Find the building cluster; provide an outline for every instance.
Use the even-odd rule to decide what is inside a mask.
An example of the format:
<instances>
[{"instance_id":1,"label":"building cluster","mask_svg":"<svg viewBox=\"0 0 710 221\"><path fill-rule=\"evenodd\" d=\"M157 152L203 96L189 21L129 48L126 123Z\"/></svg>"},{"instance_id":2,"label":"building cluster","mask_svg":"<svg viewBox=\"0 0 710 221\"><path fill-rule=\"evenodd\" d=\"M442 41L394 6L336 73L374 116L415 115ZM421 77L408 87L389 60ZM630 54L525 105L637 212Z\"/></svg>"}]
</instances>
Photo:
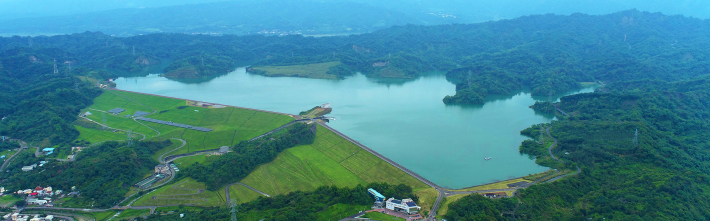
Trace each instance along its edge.
<instances>
[{"instance_id":1,"label":"building cluster","mask_svg":"<svg viewBox=\"0 0 710 221\"><path fill-rule=\"evenodd\" d=\"M412 199L406 199L398 200L394 198L390 198L385 201L385 197L381 194L375 190L371 188L368 189L368 194L374 197L375 201L373 208L381 208L384 206L386 210L390 210L391 211L404 213L408 215L411 220L415 220L424 218L419 214L421 207L417 205Z\"/></svg>"},{"instance_id":2,"label":"building cluster","mask_svg":"<svg viewBox=\"0 0 710 221\"><path fill-rule=\"evenodd\" d=\"M51 187L39 187L39 186L33 189L19 190L16 193L19 195L26 195L27 197L25 201L30 205L47 206L53 206L52 201L52 197L61 195L63 191L59 190L53 191Z\"/></svg>"},{"instance_id":3,"label":"building cluster","mask_svg":"<svg viewBox=\"0 0 710 221\"><path fill-rule=\"evenodd\" d=\"M54 216L52 215L48 215L44 217L40 217L40 215L39 214L33 215L22 215L18 213L9 213L3 216L3 220L22 221L50 221L54 220Z\"/></svg>"},{"instance_id":4,"label":"building cluster","mask_svg":"<svg viewBox=\"0 0 710 221\"><path fill-rule=\"evenodd\" d=\"M507 197L509 196L504 192L493 192L489 193L479 193L485 197L492 199L495 199Z\"/></svg>"},{"instance_id":5,"label":"building cluster","mask_svg":"<svg viewBox=\"0 0 710 221\"><path fill-rule=\"evenodd\" d=\"M31 165L25 166L22 167L22 171L26 172L31 171L39 166L40 167L44 166L44 165L49 162L45 161L40 161L38 166L38 163L36 163Z\"/></svg>"}]
</instances>

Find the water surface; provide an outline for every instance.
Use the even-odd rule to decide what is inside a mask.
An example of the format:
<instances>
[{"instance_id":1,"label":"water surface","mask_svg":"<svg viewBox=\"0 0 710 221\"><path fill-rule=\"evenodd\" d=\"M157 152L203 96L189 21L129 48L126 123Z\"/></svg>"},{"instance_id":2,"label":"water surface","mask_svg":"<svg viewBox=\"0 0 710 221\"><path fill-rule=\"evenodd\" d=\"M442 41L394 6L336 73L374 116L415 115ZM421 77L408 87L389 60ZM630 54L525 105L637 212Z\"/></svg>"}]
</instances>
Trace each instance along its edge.
<instances>
[{"instance_id":1,"label":"water surface","mask_svg":"<svg viewBox=\"0 0 710 221\"><path fill-rule=\"evenodd\" d=\"M452 188L461 188L542 172L549 169L538 165L527 156L519 154L518 147L526 137L520 135L520 131L534 124L548 122L555 117L537 114L527 106L534 104L535 99L525 92L509 96L494 96L483 105L471 106L446 106L442 101L443 96L455 94L455 85L449 82L440 74L429 74L414 80L381 79L367 78L361 74L342 80L307 79L286 77L274 78L248 74L242 67L233 72L206 82L194 83L182 83L157 76L120 78L116 80L118 89L189 99L295 114L323 103L330 102L333 108L332 117L337 117L329 125L365 145L441 186ZM584 89L579 92L589 92L594 89ZM485 157L493 158L486 162Z\"/></svg>"}]
</instances>

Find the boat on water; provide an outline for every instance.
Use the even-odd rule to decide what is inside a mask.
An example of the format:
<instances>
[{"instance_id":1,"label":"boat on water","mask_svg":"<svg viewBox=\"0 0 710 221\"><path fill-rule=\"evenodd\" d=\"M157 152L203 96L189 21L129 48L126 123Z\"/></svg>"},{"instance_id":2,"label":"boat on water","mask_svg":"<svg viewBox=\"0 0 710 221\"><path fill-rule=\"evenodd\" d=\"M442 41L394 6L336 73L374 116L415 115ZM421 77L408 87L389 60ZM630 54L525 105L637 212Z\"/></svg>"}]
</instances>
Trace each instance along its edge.
<instances>
[{"instance_id":1,"label":"boat on water","mask_svg":"<svg viewBox=\"0 0 710 221\"><path fill-rule=\"evenodd\" d=\"M488 157L484 158L484 160L488 160L493 159L491 157Z\"/></svg>"}]
</instances>

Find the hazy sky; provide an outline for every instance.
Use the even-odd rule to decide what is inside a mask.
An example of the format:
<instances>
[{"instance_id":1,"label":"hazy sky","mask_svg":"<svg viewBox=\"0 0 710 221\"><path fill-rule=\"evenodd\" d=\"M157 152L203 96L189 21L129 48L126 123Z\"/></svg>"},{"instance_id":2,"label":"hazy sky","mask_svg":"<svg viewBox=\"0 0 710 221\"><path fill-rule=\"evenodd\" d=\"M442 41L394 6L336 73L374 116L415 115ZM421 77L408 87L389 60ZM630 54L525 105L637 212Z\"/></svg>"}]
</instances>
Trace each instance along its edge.
<instances>
[{"instance_id":1,"label":"hazy sky","mask_svg":"<svg viewBox=\"0 0 710 221\"><path fill-rule=\"evenodd\" d=\"M635 8L642 11L661 12L668 14L679 14L701 18L710 18L710 0L350 0L357 2L368 3L372 5L407 11L420 11L425 10L458 13L464 16L468 13L487 13L489 17L510 18L524 15L548 13L567 14L578 12L590 14L605 14ZM56 15L62 15L91 12L122 8L135 8L158 7L185 4L204 3L224 1L268 1L266 0L0 0L0 19L6 19L28 17L42 17ZM344 1L342 0L319 0L323 1Z\"/></svg>"}]
</instances>

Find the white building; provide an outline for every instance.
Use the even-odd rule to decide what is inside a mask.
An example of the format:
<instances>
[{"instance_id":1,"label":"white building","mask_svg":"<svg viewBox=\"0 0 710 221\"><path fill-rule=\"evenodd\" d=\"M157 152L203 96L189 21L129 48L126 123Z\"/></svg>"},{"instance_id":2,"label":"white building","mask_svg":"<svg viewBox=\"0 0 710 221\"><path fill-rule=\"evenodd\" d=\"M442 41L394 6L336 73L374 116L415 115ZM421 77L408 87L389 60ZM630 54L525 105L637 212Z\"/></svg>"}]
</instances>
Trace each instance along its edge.
<instances>
[{"instance_id":1,"label":"white building","mask_svg":"<svg viewBox=\"0 0 710 221\"><path fill-rule=\"evenodd\" d=\"M419 210L421 210L421 207L417 206L413 200L409 199L397 200L393 198L391 198L386 201L386 208L391 210L404 212L410 214L418 213Z\"/></svg>"},{"instance_id":2,"label":"white building","mask_svg":"<svg viewBox=\"0 0 710 221\"><path fill-rule=\"evenodd\" d=\"M321 104L321 108L326 109L331 108L331 107L330 103L326 103L322 105Z\"/></svg>"},{"instance_id":3,"label":"white building","mask_svg":"<svg viewBox=\"0 0 710 221\"><path fill-rule=\"evenodd\" d=\"M35 168L32 166L23 166L22 169L22 171L27 172L32 170Z\"/></svg>"}]
</instances>

